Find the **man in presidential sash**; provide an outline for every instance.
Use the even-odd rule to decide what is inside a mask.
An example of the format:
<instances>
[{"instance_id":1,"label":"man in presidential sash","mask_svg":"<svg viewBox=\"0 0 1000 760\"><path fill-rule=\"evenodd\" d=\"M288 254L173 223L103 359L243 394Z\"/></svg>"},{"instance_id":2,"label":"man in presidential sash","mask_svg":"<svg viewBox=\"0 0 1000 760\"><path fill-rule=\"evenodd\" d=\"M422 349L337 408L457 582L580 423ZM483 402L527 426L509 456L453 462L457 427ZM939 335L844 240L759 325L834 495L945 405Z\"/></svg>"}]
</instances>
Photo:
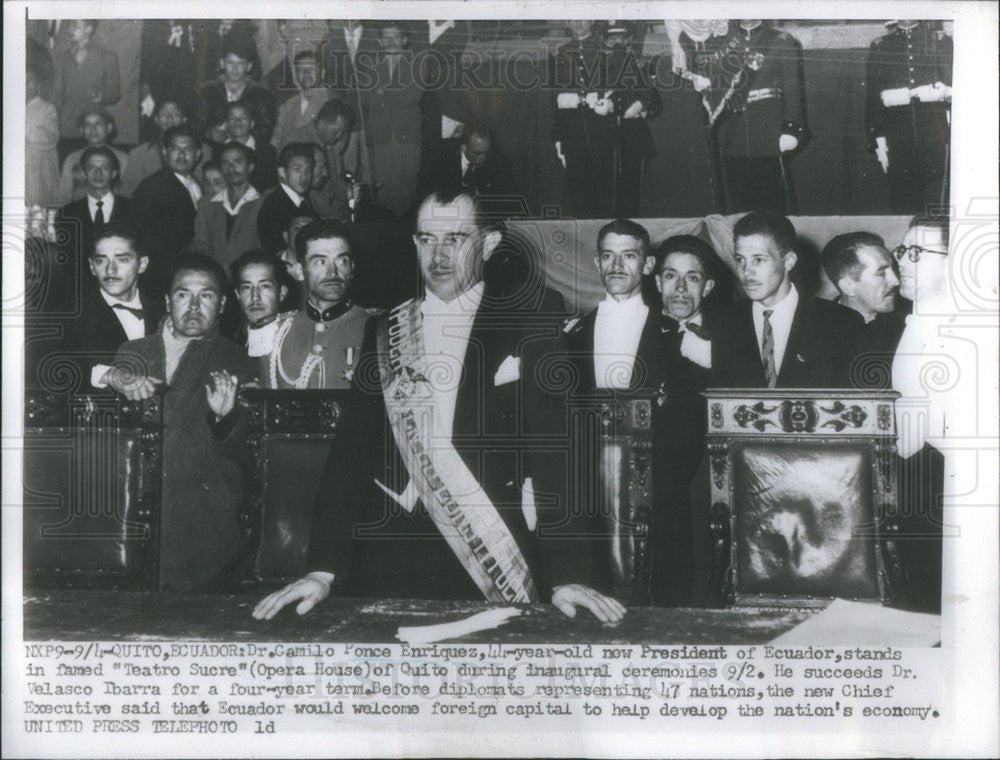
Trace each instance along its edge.
<instances>
[{"instance_id":1,"label":"man in presidential sash","mask_svg":"<svg viewBox=\"0 0 1000 760\"><path fill-rule=\"evenodd\" d=\"M420 206L414 235L424 287L422 295L401 304L370 325L354 380L354 398L344 415L320 487L309 550L309 574L259 602L253 615L268 620L290 603L302 615L332 592L361 596L472 599L511 603L551 602L570 617L582 605L604 622L616 622L625 612L623 605L588 586L589 556L572 537L575 511L570 501L570 452L564 381L565 355L559 332L528 307L513 305L483 281L483 267L502 237L477 219L474 199L465 192L433 192Z\"/></svg>"}]
</instances>

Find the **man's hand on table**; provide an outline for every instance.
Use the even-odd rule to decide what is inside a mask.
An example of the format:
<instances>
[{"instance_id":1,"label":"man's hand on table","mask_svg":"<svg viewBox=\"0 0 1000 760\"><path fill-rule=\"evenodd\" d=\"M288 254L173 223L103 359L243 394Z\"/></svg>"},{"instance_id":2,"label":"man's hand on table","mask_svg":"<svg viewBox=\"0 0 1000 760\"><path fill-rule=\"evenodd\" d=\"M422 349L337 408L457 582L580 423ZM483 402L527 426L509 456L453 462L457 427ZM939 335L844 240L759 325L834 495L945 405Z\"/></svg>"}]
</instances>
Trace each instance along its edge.
<instances>
[{"instance_id":1,"label":"man's hand on table","mask_svg":"<svg viewBox=\"0 0 1000 760\"><path fill-rule=\"evenodd\" d=\"M601 621L605 623L616 623L621 620L627 609L613 598L605 595L587 586L575 584L554 587L551 603L569 617L576 617L577 607L586 607Z\"/></svg>"},{"instance_id":2,"label":"man's hand on table","mask_svg":"<svg viewBox=\"0 0 1000 760\"><path fill-rule=\"evenodd\" d=\"M290 603L297 601L296 611L299 615L303 615L328 596L334 576L330 573L320 572L312 572L264 598L257 604L252 613L254 618L260 620L270 620L282 609Z\"/></svg>"}]
</instances>

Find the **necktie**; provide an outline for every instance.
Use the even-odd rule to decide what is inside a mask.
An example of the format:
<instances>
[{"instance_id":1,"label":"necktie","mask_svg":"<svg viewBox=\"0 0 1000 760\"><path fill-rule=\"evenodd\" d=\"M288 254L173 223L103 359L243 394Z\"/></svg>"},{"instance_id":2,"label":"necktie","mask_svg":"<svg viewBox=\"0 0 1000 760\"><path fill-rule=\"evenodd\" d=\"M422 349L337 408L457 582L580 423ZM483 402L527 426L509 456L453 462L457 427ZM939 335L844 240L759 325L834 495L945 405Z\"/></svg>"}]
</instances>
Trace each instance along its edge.
<instances>
[{"instance_id":1,"label":"necktie","mask_svg":"<svg viewBox=\"0 0 1000 760\"><path fill-rule=\"evenodd\" d=\"M762 358L764 366L765 377L769 388L776 388L777 374L775 367L774 352L774 343L772 327L769 320L774 310L764 310L763 315Z\"/></svg>"},{"instance_id":2,"label":"necktie","mask_svg":"<svg viewBox=\"0 0 1000 760\"><path fill-rule=\"evenodd\" d=\"M103 212L103 200L97 200L96 205L97 209L94 218L94 226L97 228L103 227L105 223L105 220Z\"/></svg>"},{"instance_id":3,"label":"necktie","mask_svg":"<svg viewBox=\"0 0 1000 760\"><path fill-rule=\"evenodd\" d=\"M142 308L131 307L121 303L114 303L111 308L127 311L140 320L144 320L144 312Z\"/></svg>"}]
</instances>

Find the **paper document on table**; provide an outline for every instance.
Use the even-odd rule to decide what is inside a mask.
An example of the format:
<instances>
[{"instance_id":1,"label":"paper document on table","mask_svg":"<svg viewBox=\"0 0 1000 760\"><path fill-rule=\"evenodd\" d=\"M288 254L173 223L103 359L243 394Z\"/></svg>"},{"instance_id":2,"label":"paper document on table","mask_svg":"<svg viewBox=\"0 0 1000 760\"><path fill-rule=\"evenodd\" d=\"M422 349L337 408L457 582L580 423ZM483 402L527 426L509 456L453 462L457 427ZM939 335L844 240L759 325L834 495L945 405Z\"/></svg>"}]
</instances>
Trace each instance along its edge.
<instances>
[{"instance_id":1,"label":"paper document on table","mask_svg":"<svg viewBox=\"0 0 1000 760\"><path fill-rule=\"evenodd\" d=\"M917 646L930 646L941 643L941 615L919 613L889 608L876 604L835 599L825 610L809 618L794 628L774 639L772 643L805 645L809 644L867 646L883 646L888 640L898 647Z\"/></svg>"},{"instance_id":2,"label":"paper document on table","mask_svg":"<svg viewBox=\"0 0 1000 760\"><path fill-rule=\"evenodd\" d=\"M494 629L506 623L510 618L518 616L522 613L518 608L509 607L498 609L491 609L462 620L439 624L423 626L400 627L396 636L400 641L411 644L423 644L461 637L468 634L486 630Z\"/></svg>"}]
</instances>

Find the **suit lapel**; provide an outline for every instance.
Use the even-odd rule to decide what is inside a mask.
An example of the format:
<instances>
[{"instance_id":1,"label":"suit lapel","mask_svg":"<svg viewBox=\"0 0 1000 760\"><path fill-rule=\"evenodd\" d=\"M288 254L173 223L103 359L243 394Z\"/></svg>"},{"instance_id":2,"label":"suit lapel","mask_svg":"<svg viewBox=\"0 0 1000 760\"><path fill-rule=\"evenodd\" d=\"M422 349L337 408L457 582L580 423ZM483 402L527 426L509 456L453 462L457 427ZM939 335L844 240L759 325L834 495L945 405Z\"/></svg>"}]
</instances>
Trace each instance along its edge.
<instances>
[{"instance_id":1,"label":"suit lapel","mask_svg":"<svg viewBox=\"0 0 1000 760\"><path fill-rule=\"evenodd\" d=\"M747 300L743 306L742 318L737 321L742 328L742 334L739 338L738 344L743 354L743 362L748 372L753 374L753 386L767 387L766 380L755 328L752 306L753 301Z\"/></svg>"},{"instance_id":2,"label":"suit lapel","mask_svg":"<svg viewBox=\"0 0 1000 760\"><path fill-rule=\"evenodd\" d=\"M800 380L803 372L808 367L805 363L810 342L809 335L811 330L812 312L807 297L799 293L799 300L793 318L778 378L778 386L783 387L806 387ZM801 362L798 357L803 357Z\"/></svg>"},{"instance_id":3,"label":"suit lapel","mask_svg":"<svg viewBox=\"0 0 1000 760\"><path fill-rule=\"evenodd\" d=\"M653 308L649 307L637 349L629 386L630 392L643 388L654 387L663 376L663 362L666 358L662 349L662 344L659 315Z\"/></svg>"},{"instance_id":4,"label":"suit lapel","mask_svg":"<svg viewBox=\"0 0 1000 760\"><path fill-rule=\"evenodd\" d=\"M476 423L478 411L484 406L488 388L483 383L491 378L483 378L483 371L487 366L488 352L491 330L487 328L489 307L485 293L478 309L471 328L463 362L462 373L456 401L452 430L453 439L456 435L475 435L480 432Z\"/></svg>"}]
</instances>

